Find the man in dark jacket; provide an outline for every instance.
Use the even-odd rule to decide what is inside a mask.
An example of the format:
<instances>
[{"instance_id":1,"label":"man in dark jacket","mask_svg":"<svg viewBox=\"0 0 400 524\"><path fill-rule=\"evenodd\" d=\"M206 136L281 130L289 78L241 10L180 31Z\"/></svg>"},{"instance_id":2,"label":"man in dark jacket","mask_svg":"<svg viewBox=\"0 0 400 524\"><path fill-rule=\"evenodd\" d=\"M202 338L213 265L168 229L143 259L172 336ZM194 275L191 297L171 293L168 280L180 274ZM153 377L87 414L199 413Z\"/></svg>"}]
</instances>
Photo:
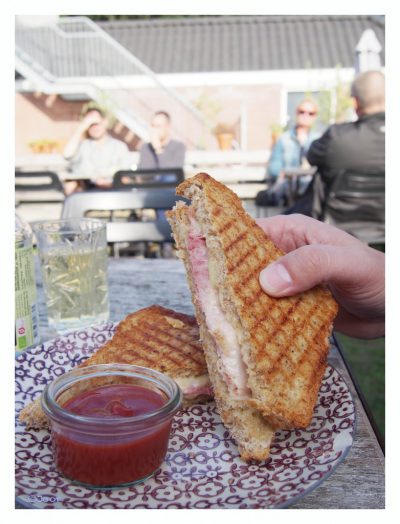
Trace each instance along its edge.
<instances>
[{"instance_id":1,"label":"man in dark jacket","mask_svg":"<svg viewBox=\"0 0 400 524\"><path fill-rule=\"evenodd\" d=\"M354 122L333 125L325 132L323 136L312 143L308 151L307 158L310 164L318 167L318 171L324 179L328 179L335 175L337 170L346 169L385 170L385 82L384 75L377 71L369 71L358 76L353 83L352 90L358 120Z\"/></svg>"},{"instance_id":2,"label":"man in dark jacket","mask_svg":"<svg viewBox=\"0 0 400 524\"><path fill-rule=\"evenodd\" d=\"M358 222L379 224L378 229L384 229L385 124L385 79L383 73L376 71L369 71L357 76L352 85L352 95L358 119L354 122L333 125L318 139L311 144L307 154L307 161L318 168L313 180L302 198L291 208L285 214L302 213L347 229L345 224ZM339 187L346 187L350 190L345 197L339 191ZM351 194L351 188L358 184L357 190ZM353 229L349 226L348 231L356 235ZM359 196L366 191L365 196Z\"/></svg>"}]
</instances>

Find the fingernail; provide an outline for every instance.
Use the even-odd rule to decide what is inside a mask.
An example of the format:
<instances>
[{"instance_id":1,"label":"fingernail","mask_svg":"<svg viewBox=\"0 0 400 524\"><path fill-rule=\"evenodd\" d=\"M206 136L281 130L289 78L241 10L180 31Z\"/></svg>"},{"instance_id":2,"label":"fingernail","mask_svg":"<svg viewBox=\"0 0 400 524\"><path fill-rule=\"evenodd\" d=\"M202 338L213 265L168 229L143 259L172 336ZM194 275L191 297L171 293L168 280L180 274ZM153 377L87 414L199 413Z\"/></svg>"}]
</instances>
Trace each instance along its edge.
<instances>
[{"instance_id":1,"label":"fingernail","mask_svg":"<svg viewBox=\"0 0 400 524\"><path fill-rule=\"evenodd\" d=\"M290 287L292 283L292 280L287 270L283 265L278 263L274 263L269 266L260 272L260 283L262 287L267 293L272 294L280 293Z\"/></svg>"}]
</instances>

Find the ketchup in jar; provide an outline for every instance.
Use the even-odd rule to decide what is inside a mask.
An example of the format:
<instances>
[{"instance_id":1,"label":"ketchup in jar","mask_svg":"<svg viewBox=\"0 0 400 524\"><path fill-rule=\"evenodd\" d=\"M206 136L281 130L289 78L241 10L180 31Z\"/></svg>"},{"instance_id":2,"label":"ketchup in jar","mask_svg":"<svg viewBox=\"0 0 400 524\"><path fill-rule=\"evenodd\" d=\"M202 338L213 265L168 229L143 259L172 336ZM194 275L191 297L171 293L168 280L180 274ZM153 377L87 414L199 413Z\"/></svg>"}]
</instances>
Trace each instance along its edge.
<instances>
[{"instance_id":1,"label":"ketchup in jar","mask_svg":"<svg viewBox=\"0 0 400 524\"><path fill-rule=\"evenodd\" d=\"M142 481L152 475L161 465L166 455L173 416L181 405L181 391L175 382L159 372L137 366L109 364L78 368L60 377L47 387L43 396L43 409L51 420L54 460L59 471L72 480L90 487L114 487L128 485Z\"/></svg>"}]
</instances>

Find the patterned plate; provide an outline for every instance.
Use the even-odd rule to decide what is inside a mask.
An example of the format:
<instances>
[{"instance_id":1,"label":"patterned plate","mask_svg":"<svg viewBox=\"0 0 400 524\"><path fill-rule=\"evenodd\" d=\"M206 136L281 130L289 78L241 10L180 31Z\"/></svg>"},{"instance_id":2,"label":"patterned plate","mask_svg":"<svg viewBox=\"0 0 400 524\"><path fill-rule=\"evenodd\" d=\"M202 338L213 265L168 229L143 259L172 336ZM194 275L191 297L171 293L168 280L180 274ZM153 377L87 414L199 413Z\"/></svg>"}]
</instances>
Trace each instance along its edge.
<instances>
[{"instance_id":1,"label":"patterned plate","mask_svg":"<svg viewBox=\"0 0 400 524\"><path fill-rule=\"evenodd\" d=\"M53 463L48 431L27 431L16 421L16 489L17 501L26 507L43 508L272 508L287 507L315 488L334 471L347 454L352 444L355 427L355 410L351 395L344 381L334 368L328 366L326 371L312 422L306 430L279 431L274 439L269 460L262 463L246 464L239 459L237 448L222 424L213 403L193 406L178 413L175 418L166 460L156 475L141 484L129 488L109 490L91 490L72 483L59 474ZM45 343L16 358L16 406L17 416L21 408L40 395L47 383L71 368L112 337L116 324L109 323L101 326L75 331Z\"/></svg>"}]
</instances>

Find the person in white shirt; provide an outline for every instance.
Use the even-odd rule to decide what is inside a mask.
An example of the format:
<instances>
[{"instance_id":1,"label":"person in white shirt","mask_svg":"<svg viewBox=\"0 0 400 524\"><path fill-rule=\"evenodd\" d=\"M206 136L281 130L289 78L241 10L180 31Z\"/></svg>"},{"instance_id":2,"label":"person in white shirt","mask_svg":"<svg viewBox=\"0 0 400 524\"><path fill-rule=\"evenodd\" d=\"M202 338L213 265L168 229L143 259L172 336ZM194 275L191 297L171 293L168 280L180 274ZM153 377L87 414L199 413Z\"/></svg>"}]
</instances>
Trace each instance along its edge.
<instances>
[{"instance_id":1,"label":"person in white shirt","mask_svg":"<svg viewBox=\"0 0 400 524\"><path fill-rule=\"evenodd\" d=\"M89 108L84 115L83 119L66 145L64 151L64 157L70 161L69 170L75 179L66 181L64 189L66 194L88 188L109 189L112 184L112 178L116 171L129 168L131 163L128 147L124 142L111 137L108 131L108 119L100 109L94 108Z\"/></svg>"}]
</instances>

